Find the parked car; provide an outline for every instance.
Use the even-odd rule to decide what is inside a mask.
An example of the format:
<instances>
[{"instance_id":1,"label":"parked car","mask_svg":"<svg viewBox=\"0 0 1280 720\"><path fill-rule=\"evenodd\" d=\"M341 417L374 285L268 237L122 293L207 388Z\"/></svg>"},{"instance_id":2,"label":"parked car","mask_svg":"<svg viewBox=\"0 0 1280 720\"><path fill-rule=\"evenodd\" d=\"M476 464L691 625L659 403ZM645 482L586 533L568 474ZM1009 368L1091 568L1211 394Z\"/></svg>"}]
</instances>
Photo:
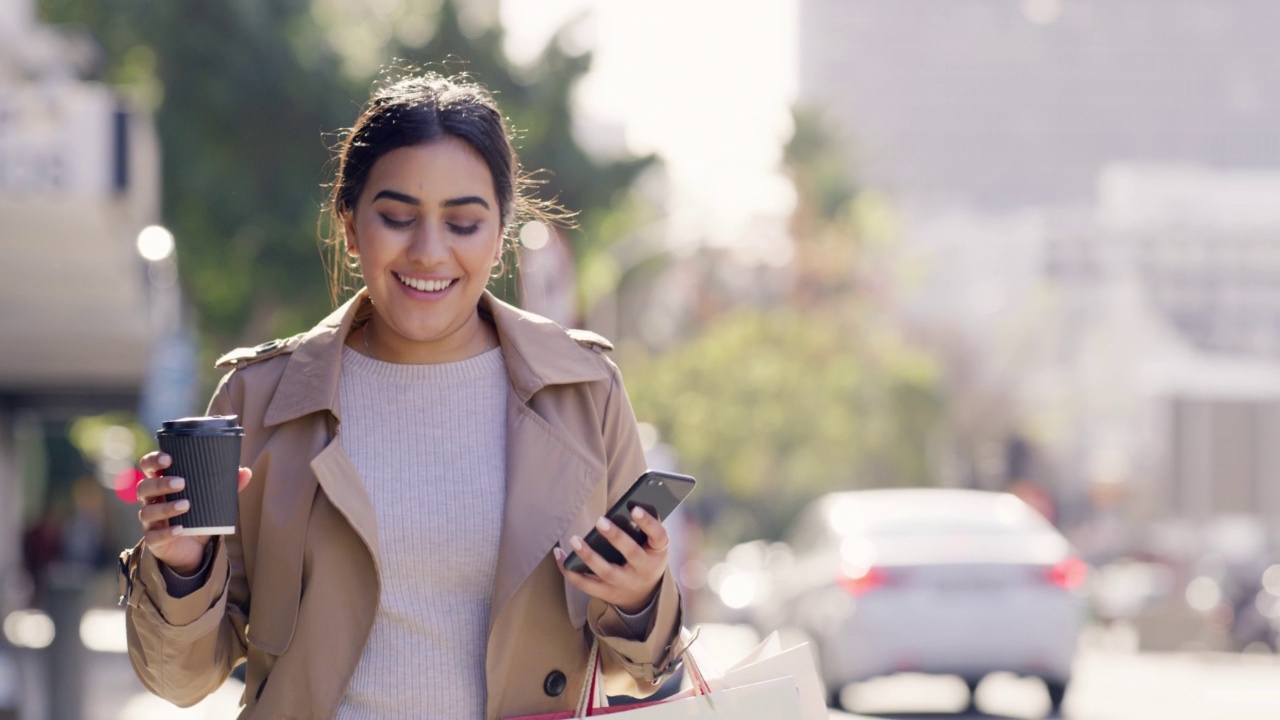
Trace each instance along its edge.
<instances>
[{"instance_id":1,"label":"parked car","mask_svg":"<svg viewBox=\"0 0 1280 720\"><path fill-rule=\"evenodd\" d=\"M852 491L823 495L800 514L789 537L790 557L774 569L769 597L754 613L765 622L798 629L811 639L833 708L840 706L840 692L847 684L902 672L958 675L974 690L985 675L999 670L1043 679L1054 713L1058 712L1069 687L1078 636L1087 608L1082 589L1089 570L1060 533L1029 505L1007 493L935 488Z\"/></svg>"}]
</instances>

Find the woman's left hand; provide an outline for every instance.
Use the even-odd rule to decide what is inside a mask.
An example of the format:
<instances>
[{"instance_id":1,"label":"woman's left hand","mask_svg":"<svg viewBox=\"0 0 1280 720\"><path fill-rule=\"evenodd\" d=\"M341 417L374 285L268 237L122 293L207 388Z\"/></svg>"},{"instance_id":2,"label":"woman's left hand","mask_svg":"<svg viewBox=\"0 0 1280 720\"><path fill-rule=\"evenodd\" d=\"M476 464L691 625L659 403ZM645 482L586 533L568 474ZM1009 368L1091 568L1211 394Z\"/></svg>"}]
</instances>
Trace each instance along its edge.
<instances>
[{"instance_id":1,"label":"woman's left hand","mask_svg":"<svg viewBox=\"0 0 1280 720\"><path fill-rule=\"evenodd\" d=\"M635 614L647 607L667 567L669 536L660 521L638 507L632 510L632 518L649 539L643 547L629 535L604 517L597 521L597 529L626 560L626 565L614 565L590 547L578 535L570 539L571 548L594 574L581 573L565 570L564 563L566 553L557 546L553 551L561 571L572 585L591 596L612 604L624 613Z\"/></svg>"}]
</instances>

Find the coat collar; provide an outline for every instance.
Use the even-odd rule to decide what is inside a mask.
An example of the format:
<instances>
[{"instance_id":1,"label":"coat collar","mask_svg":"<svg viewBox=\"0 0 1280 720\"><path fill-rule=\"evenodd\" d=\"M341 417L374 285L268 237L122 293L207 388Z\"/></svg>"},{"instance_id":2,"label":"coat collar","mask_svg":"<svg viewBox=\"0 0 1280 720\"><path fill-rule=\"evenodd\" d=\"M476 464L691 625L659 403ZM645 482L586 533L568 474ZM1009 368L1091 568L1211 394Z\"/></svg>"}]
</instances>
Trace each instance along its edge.
<instances>
[{"instance_id":1,"label":"coat collar","mask_svg":"<svg viewBox=\"0 0 1280 720\"><path fill-rule=\"evenodd\" d=\"M479 313L493 322L497 331L512 388L522 402L527 403L535 393L547 386L604 380L608 377L608 370L553 321L511 306L485 291L479 302ZM273 426L325 409L338 417L339 384L344 342L347 335L372 315L372 305L365 288L316 326L296 339L294 349L264 417L265 426Z\"/></svg>"}]
</instances>

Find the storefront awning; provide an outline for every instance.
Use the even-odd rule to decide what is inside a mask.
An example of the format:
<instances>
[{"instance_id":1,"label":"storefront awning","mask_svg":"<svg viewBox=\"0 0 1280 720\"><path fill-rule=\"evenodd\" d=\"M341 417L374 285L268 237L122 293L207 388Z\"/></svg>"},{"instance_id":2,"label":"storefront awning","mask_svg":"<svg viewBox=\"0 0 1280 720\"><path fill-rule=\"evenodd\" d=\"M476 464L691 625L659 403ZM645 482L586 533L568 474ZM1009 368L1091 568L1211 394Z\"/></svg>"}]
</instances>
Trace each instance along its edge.
<instances>
[{"instance_id":1,"label":"storefront awning","mask_svg":"<svg viewBox=\"0 0 1280 720\"><path fill-rule=\"evenodd\" d=\"M137 393L146 372L151 338L145 261L137 254L134 244L136 230L123 209L110 200L96 201L80 198L0 197L0 315L0 393L76 392Z\"/></svg>"}]
</instances>

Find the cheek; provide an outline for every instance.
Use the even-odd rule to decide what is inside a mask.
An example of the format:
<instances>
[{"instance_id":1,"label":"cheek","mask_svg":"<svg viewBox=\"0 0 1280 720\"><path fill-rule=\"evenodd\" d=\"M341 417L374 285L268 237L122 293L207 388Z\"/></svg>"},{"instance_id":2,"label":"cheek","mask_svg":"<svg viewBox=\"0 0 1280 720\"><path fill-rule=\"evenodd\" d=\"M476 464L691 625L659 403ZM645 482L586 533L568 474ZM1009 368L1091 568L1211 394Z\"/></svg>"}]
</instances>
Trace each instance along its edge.
<instances>
[{"instance_id":1,"label":"cheek","mask_svg":"<svg viewBox=\"0 0 1280 720\"><path fill-rule=\"evenodd\" d=\"M376 222L371 220L357 220L354 227L353 244L362 257L373 259L369 256L375 256L382 253L389 243L386 229Z\"/></svg>"}]
</instances>

